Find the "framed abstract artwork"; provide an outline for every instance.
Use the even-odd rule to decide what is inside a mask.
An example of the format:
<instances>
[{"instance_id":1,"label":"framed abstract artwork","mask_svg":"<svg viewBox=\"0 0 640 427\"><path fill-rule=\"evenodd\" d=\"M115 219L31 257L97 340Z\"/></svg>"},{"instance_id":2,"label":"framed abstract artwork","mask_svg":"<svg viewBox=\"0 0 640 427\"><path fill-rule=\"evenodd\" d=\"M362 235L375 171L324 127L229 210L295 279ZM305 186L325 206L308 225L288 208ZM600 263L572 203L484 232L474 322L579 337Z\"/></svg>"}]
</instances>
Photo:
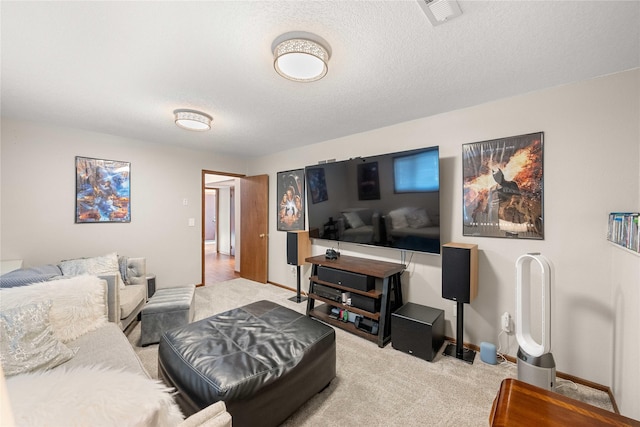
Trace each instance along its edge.
<instances>
[{"instance_id":1,"label":"framed abstract artwork","mask_svg":"<svg viewBox=\"0 0 640 427\"><path fill-rule=\"evenodd\" d=\"M283 231L304 230L305 224L305 204L304 169L293 170L277 173L277 206L278 218L277 231Z\"/></svg>"},{"instance_id":2,"label":"framed abstract artwork","mask_svg":"<svg viewBox=\"0 0 640 427\"><path fill-rule=\"evenodd\" d=\"M518 238L527 239L544 239L543 192L543 132L529 134L467 144L463 144L463 235L468 236Z\"/></svg>"},{"instance_id":3,"label":"framed abstract artwork","mask_svg":"<svg viewBox=\"0 0 640 427\"><path fill-rule=\"evenodd\" d=\"M131 221L130 202L130 162L98 159L76 156L76 184L75 223L83 223L114 222L127 223Z\"/></svg>"}]
</instances>

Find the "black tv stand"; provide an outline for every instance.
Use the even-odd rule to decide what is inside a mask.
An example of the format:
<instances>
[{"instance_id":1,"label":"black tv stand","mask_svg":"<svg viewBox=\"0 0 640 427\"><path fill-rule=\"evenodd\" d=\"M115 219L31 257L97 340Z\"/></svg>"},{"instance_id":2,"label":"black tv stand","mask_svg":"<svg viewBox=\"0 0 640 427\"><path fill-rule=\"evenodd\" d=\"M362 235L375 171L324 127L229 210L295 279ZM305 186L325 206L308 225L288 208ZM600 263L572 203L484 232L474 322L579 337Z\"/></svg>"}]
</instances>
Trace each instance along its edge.
<instances>
[{"instance_id":1,"label":"black tv stand","mask_svg":"<svg viewBox=\"0 0 640 427\"><path fill-rule=\"evenodd\" d=\"M331 325L345 330L376 343L383 348L391 339L391 313L403 305L400 275L404 270L404 265L400 264L348 256L343 255L336 259L326 259L325 255L309 257L305 261L313 265L307 301L307 315L320 320ZM336 269L365 275L376 278L382 279L382 290L361 291L350 287L318 279L318 266L324 266ZM345 305L340 302L325 298L315 293L313 287L318 284L340 290L355 293L371 299L380 299L380 311L372 312ZM368 333L355 327L353 323L334 319L330 314L333 307L349 311L377 322L379 326L377 334ZM315 308L315 300L325 303Z\"/></svg>"}]
</instances>

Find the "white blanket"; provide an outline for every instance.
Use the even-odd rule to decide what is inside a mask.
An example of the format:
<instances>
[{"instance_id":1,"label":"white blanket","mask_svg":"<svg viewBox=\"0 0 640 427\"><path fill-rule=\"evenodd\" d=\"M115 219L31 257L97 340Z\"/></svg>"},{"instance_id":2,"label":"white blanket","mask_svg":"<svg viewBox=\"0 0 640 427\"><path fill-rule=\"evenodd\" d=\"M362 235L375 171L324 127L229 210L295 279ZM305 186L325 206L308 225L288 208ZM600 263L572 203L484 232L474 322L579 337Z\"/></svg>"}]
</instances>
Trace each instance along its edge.
<instances>
[{"instance_id":1,"label":"white blanket","mask_svg":"<svg viewBox=\"0 0 640 427\"><path fill-rule=\"evenodd\" d=\"M104 283L97 277L86 275L63 279L37 283L26 286L4 289L0 290L0 309L5 310L30 303L51 300L52 304L49 314L49 318L54 335L60 340L66 343L82 335L103 325L107 322L105 296L106 292Z\"/></svg>"},{"instance_id":2,"label":"white blanket","mask_svg":"<svg viewBox=\"0 0 640 427\"><path fill-rule=\"evenodd\" d=\"M16 426L58 427L63 426L150 426L166 427L175 426L183 420L183 416L170 394L171 390L159 381L153 380L136 373L97 367L80 367L67 370L63 366L50 371L18 375L7 379L7 388Z\"/></svg>"}]
</instances>

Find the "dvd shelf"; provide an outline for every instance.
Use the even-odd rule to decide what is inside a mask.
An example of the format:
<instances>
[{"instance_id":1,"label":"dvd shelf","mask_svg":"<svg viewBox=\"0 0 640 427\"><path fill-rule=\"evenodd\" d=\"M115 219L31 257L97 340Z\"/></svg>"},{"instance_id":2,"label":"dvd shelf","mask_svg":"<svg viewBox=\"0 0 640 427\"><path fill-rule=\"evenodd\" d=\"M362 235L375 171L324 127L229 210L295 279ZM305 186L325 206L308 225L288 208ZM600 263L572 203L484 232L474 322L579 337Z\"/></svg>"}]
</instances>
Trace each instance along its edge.
<instances>
[{"instance_id":1,"label":"dvd shelf","mask_svg":"<svg viewBox=\"0 0 640 427\"><path fill-rule=\"evenodd\" d=\"M639 221L640 213L636 212L615 212L609 214L607 239L611 242L639 255L640 253L640 234Z\"/></svg>"}]
</instances>

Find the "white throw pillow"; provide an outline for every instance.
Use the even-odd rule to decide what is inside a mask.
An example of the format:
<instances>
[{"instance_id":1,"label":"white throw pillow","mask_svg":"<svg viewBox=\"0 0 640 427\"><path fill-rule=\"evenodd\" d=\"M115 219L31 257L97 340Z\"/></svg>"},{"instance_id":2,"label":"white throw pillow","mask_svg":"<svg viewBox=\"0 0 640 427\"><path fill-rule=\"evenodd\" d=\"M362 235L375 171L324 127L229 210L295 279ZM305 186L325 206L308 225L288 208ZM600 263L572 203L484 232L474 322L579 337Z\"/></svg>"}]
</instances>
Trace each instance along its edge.
<instances>
[{"instance_id":1,"label":"white throw pillow","mask_svg":"<svg viewBox=\"0 0 640 427\"><path fill-rule=\"evenodd\" d=\"M49 314L49 318L54 335L63 342L68 342L107 323L105 297L105 287L102 280L94 276L78 276L70 278L38 283L21 287L0 290L0 307L2 311L24 305L33 302L51 301L51 308Z\"/></svg>"},{"instance_id":2,"label":"white throw pillow","mask_svg":"<svg viewBox=\"0 0 640 427\"><path fill-rule=\"evenodd\" d=\"M119 286L122 287L126 284L121 276L117 253L114 252L103 256L84 258L75 259L63 261L58 265L64 276L75 276L88 274L97 276L102 275L117 275L119 282Z\"/></svg>"},{"instance_id":3,"label":"white throw pillow","mask_svg":"<svg viewBox=\"0 0 640 427\"><path fill-rule=\"evenodd\" d=\"M353 212L343 212L343 214L348 223L351 228L357 228L365 226L365 224L357 213Z\"/></svg>"},{"instance_id":4,"label":"white throw pillow","mask_svg":"<svg viewBox=\"0 0 640 427\"><path fill-rule=\"evenodd\" d=\"M425 209L417 209L410 212L406 215L406 219L410 228L422 228L430 226L431 224L430 218L428 216Z\"/></svg>"},{"instance_id":5,"label":"white throw pillow","mask_svg":"<svg viewBox=\"0 0 640 427\"><path fill-rule=\"evenodd\" d=\"M7 380L7 391L12 404L13 415L17 426L151 426L165 427L178 425L184 417L170 394L172 390L159 381L150 379L138 373L99 367L83 366L70 369L62 367L52 371L19 375Z\"/></svg>"},{"instance_id":6,"label":"white throw pillow","mask_svg":"<svg viewBox=\"0 0 640 427\"><path fill-rule=\"evenodd\" d=\"M389 216L391 217L392 228L395 229L406 228L409 226L406 217L406 208L402 208L389 212Z\"/></svg>"},{"instance_id":7,"label":"white throw pillow","mask_svg":"<svg viewBox=\"0 0 640 427\"><path fill-rule=\"evenodd\" d=\"M73 357L75 353L54 337L49 320L49 313L51 306L51 301L35 302L0 312L0 361L6 375L9 376L32 371L50 369L67 361Z\"/></svg>"}]
</instances>

